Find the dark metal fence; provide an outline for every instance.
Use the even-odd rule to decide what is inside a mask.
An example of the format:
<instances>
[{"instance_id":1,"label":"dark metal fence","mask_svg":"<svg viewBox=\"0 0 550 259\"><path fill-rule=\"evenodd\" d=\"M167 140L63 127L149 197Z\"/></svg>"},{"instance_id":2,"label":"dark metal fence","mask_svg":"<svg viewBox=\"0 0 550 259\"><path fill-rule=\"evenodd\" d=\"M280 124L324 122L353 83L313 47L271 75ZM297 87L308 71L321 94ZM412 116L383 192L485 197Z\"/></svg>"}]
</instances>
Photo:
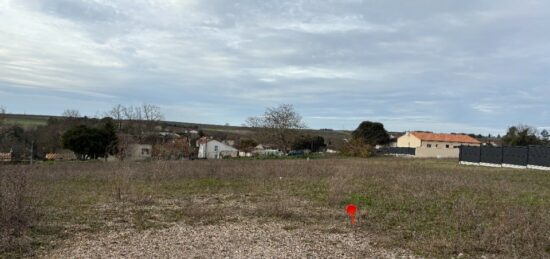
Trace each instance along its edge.
<instances>
[{"instance_id":1,"label":"dark metal fence","mask_svg":"<svg viewBox=\"0 0 550 259\"><path fill-rule=\"evenodd\" d=\"M502 162L502 157L503 159L502 152L503 148L495 147L482 146L481 148L480 157L480 161L481 163L494 164L501 164Z\"/></svg>"},{"instance_id":2,"label":"dark metal fence","mask_svg":"<svg viewBox=\"0 0 550 259\"><path fill-rule=\"evenodd\" d=\"M526 167L533 168L550 169L550 146L539 146L517 147L489 147L485 146L479 147L465 146L461 146L460 149L459 161L462 163L498 166L503 166Z\"/></svg>"},{"instance_id":3,"label":"dark metal fence","mask_svg":"<svg viewBox=\"0 0 550 259\"><path fill-rule=\"evenodd\" d=\"M467 146L461 146L460 148L459 159L461 162L478 163L481 161L481 150L479 147Z\"/></svg>"},{"instance_id":4,"label":"dark metal fence","mask_svg":"<svg viewBox=\"0 0 550 259\"><path fill-rule=\"evenodd\" d=\"M550 167L550 147L538 146L529 147L528 164L531 165L546 167Z\"/></svg>"},{"instance_id":5,"label":"dark metal fence","mask_svg":"<svg viewBox=\"0 0 550 259\"><path fill-rule=\"evenodd\" d=\"M503 160L502 164L515 165L522 166L526 166L528 165L529 151L529 147L504 147L503 150Z\"/></svg>"},{"instance_id":6,"label":"dark metal fence","mask_svg":"<svg viewBox=\"0 0 550 259\"><path fill-rule=\"evenodd\" d=\"M408 155L415 156L416 152L416 149L414 148L402 147L386 147L376 150L381 154L400 155Z\"/></svg>"}]
</instances>

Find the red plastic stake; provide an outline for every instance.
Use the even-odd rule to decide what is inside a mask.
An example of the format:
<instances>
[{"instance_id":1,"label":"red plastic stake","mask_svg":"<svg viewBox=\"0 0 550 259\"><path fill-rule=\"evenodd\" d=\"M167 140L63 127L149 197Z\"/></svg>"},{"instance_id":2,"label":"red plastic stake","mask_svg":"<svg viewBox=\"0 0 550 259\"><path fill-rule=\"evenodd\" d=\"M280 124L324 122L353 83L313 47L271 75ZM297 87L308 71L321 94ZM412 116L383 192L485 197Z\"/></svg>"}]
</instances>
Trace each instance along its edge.
<instances>
[{"instance_id":1,"label":"red plastic stake","mask_svg":"<svg viewBox=\"0 0 550 259\"><path fill-rule=\"evenodd\" d=\"M357 210L357 206L353 204L348 204L346 207L346 211L348 215L349 216L351 221L351 225L354 225L355 223L355 218Z\"/></svg>"}]
</instances>

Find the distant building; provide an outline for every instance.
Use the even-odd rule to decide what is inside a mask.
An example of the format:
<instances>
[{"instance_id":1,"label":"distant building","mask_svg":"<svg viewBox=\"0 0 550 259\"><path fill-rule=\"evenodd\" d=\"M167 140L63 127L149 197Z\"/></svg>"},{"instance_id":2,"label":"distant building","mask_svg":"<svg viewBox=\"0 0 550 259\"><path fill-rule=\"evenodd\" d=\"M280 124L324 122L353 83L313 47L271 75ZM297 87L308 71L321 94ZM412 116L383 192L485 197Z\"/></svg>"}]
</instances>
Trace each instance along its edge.
<instances>
[{"instance_id":1,"label":"distant building","mask_svg":"<svg viewBox=\"0 0 550 259\"><path fill-rule=\"evenodd\" d=\"M133 161L137 161L151 159L152 155L152 145L148 144L129 144L126 150L124 150L124 159L125 159Z\"/></svg>"},{"instance_id":2,"label":"distant building","mask_svg":"<svg viewBox=\"0 0 550 259\"><path fill-rule=\"evenodd\" d=\"M339 153L339 151L331 149L327 149L325 152L329 154L335 154Z\"/></svg>"},{"instance_id":3,"label":"distant building","mask_svg":"<svg viewBox=\"0 0 550 259\"><path fill-rule=\"evenodd\" d=\"M257 156L283 156L284 154L284 153L276 149L259 149L252 151L252 155Z\"/></svg>"},{"instance_id":4,"label":"distant building","mask_svg":"<svg viewBox=\"0 0 550 259\"><path fill-rule=\"evenodd\" d=\"M8 162L12 160L13 156L13 152L11 151L8 153L0 153L0 161L4 162Z\"/></svg>"},{"instance_id":5,"label":"distant building","mask_svg":"<svg viewBox=\"0 0 550 259\"><path fill-rule=\"evenodd\" d=\"M252 157L252 153L250 152L239 151L238 154L239 157Z\"/></svg>"},{"instance_id":6,"label":"distant building","mask_svg":"<svg viewBox=\"0 0 550 259\"><path fill-rule=\"evenodd\" d=\"M480 146L481 142L471 136L460 134L445 134L426 132L408 132L397 139L397 147L409 147L416 148L416 157L458 158L459 154L459 148L461 145L468 146Z\"/></svg>"},{"instance_id":7,"label":"distant building","mask_svg":"<svg viewBox=\"0 0 550 259\"><path fill-rule=\"evenodd\" d=\"M77 158L74 152L70 150L66 149L61 149L56 152L48 153L45 155L46 160L54 161L65 160L65 161L76 160Z\"/></svg>"},{"instance_id":8,"label":"distant building","mask_svg":"<svg viewBox=\"0 0 550 259\"><path fill-rule=\"evenodd\" d=\"M390 141L387 146L392 147L397 147L398 145L397 143L399 138L404 135L402 134L404 133L392 133L388 136L390 137Z\"/></svg>"},{"instance_id":9,"label":"distant building","mask_svg":"<svg viewBox=\"0 0 550 259\"><path fill-rule=\"evenodd\" d=\"M181 138L181 135L180 135L176 133L164 131L165 132L159 132L158 135L163 137L174 138Z\"/></svg>"},{"instance_id":10,"label":"distant building","mask_svg":"<svg viewBox=\"0 0 550 259\"><path fill-rule=\"evenodd\" d=\"M275 145L269 144L258 144L251 153L254 156L282 156L285 154L279 150L275 148Z\"/></svg>"},{"instance_id":11,"label":"distant building","mask_svg":"<svg viewBox=\"0 0 550 259\"><path fill-rule=\"evenodd\" d=\"M198 158L209 159L221 159L225 157L236 157L239 155L239 151L233 147L216 140L210 140L204 137L197 142L199 149L198 154Z\"/></svg>"}]
</instances>

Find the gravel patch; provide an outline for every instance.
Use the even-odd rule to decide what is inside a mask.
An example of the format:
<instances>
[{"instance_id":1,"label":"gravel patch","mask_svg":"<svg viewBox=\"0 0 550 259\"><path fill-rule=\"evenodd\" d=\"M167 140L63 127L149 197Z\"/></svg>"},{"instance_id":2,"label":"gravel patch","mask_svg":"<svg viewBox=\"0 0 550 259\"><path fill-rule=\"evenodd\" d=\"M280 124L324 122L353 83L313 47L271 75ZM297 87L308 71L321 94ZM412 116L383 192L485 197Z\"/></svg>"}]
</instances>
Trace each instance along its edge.
<instances>
[{"instance_id":1,"label":"gravel patch","mask_svg":"<svg viewBox=\"0 0 550 259\"><path fill-rule=\"evenodd\" d=\"M335 231L315 229L305 226L290 225L276 222L261 223L257 221L247 222L243 221L213 225L190 225L179 223L171 227L162 229L153 229L139 232L135 231L114 232L95 237L89 236L78 236L67 243L43 256L47 258L397 258L415 258L408 253L400 250L390 251L374 247L370 239L367 235L355 232L349 228L343 227L342 231Z\"/></svg>"}]
</instances>

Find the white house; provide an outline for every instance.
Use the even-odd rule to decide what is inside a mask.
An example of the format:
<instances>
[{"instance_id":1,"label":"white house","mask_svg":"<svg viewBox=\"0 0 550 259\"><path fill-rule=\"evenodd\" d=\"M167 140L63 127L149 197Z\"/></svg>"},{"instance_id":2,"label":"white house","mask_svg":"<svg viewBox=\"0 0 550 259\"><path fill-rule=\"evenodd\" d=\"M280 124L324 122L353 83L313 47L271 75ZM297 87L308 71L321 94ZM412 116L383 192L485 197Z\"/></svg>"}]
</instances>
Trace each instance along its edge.
<instances>
[{"instance_id":1,"label":"white house","mask_svg":"<svg viewBox=\"0 0 550 259\"><path fill-rule=\"evenodd\" d=\"M198 158L215 159L220 159L224 157L237 157L239 152L237 149L221 142L216 140L209 140L205 138L199 139L198 146L199 144Z\"/></svg>"}]
</instances>

